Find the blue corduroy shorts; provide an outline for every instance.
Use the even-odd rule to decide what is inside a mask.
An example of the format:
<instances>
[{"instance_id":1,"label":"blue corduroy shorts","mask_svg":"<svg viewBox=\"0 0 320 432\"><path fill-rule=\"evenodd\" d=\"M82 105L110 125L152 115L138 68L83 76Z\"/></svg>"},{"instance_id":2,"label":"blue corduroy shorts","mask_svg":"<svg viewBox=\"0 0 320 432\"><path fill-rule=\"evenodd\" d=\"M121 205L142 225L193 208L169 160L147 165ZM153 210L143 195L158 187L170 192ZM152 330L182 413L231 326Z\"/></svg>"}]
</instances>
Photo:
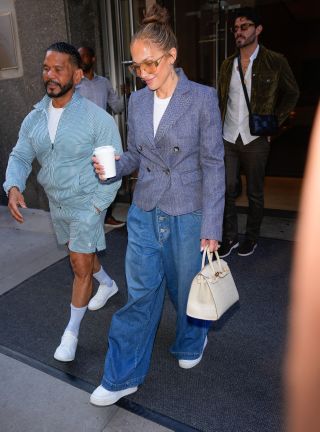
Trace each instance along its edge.
<instances>
[{"instance_id":1,"label":"blue corduroy shorts","mask_svg":"<svg viewBox=\"0 0 320 432\"><path fill-rule=\"evenodd\" d=\"M68 248L73 252L86 253L93 253L102 250L106 248L105 235L101 215L92 205L88 208L80 209L68 207L56 207L50 206L51 210L51 217L57 240L59 244L68 244Z\"/></svg>"}]
</instances>

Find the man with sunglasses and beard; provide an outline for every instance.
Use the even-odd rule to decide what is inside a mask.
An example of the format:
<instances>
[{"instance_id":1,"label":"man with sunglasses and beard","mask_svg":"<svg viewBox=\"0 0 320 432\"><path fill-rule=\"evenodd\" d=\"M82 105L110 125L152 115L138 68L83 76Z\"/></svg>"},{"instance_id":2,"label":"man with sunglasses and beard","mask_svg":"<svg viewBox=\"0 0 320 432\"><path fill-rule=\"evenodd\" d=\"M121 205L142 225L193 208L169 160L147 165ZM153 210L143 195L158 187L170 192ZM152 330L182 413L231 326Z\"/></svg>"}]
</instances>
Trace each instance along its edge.
<instances>
[{"instance_id":1,"label":"man with sunglasses and beard","mask_svg":"<svg viewBox=\"0 0 320 432\"><path fill-rule=\"evenodd\" d=\"M75 47L64 42L57 42L47 49L43 64L42 73L46 94L43 98L25 118L20 129L18 142L10 154L4 187L9 199L8 207L13 218L20 223L24 223L24 217L19 208L27 208L22 193L26 186L26 181L32 169L32 162L36 157L41 167L37 177L48 197L51 216L58 243L68 245L71 266L74 274L70 315L70 320L63 334L60 344L53 355L56 360L67 362L74 360L77 345L80 325L92 293L92 275L101 272L101 266L95 252L105 248L105 238L100 213L110 205L114 199L121 181L108 185L101 184L93 170L91 158L96 147L112 144L117 154L122 153L121 142L117 126L111 116L95 104L75 92L75 86L80 82L82 75L80 55Z\"/></svg>"},{"instance_id":2,"label":"man with sunglasses and beard","mask_svg":"<svg viewBox=\"0 0 320 432\"><path fill-rule=\"evenodd\" d=\"M257 247L257 241L263 216L264 202L264 183L265 169L269 154L270 146L268 137L251 134L249 126L249 113L241 80L239 60L252 112L261 115L276 115L279 126L283 123L294 108L299 96L298 86L288 63L284 56L268 49L258 43L258 39L263 29L260 18L253 8L248 7L238 10L232 30L234 35L237 49L236 53L226 59L222 64L219 77L218 93L223 124L223 133L225 152L226 184L226 194L224 218L223 240L218 253L223 257L228 256L234 249L238 248L238 256L250 256ZM244 240L239 247L238 236L237 212L235 203L238 193L239 167L247 178L247 192L249 204L246 231Z\"/></svg>"}]
</instances>

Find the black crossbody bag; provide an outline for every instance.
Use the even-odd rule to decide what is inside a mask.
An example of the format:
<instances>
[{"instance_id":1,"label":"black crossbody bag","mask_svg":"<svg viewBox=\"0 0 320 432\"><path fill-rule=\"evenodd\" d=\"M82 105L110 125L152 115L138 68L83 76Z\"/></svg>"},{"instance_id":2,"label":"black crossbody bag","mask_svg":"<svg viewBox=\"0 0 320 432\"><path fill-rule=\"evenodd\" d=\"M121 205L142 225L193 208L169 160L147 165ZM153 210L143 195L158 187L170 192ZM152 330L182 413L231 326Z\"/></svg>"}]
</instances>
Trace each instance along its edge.
<instances>
[{"instance_id":1,"label":"black crossbody bag","mask_svg":"<svg viewBox=\"0 0 320 432\"><path fill-rule=\"evenodd\" d=\"M249 113L249 127L251 135L258 136L268 136L275 135L278 131L278 121L276 115L264 115L256 114L252 113L248 95L246 86L244 82L244 78L240 60L240 55L238 58L238 67L245 98Z\"/></svg>"}]
</instances>

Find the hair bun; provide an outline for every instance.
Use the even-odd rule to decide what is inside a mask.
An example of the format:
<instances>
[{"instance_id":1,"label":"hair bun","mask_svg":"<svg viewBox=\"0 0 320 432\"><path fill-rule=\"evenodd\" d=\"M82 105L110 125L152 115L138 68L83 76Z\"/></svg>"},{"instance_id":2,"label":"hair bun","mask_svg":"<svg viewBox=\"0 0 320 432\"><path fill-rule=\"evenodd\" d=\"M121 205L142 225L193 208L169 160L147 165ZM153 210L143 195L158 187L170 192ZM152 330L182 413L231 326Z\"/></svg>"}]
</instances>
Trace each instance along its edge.
<instances>
[{"instance_id":1,"label":"hair bun","mask_svg":"<svg viewBox=\"0 0 320 432\"><path fill-rule=\"evenodd\" d=\"M156 23L164 25L169 24L170 17L167 10L159 5L160 4L155 4L150 7L149 7L145 13L142 23L144 25L152 23Z\"/></svg>"}]
</instances>

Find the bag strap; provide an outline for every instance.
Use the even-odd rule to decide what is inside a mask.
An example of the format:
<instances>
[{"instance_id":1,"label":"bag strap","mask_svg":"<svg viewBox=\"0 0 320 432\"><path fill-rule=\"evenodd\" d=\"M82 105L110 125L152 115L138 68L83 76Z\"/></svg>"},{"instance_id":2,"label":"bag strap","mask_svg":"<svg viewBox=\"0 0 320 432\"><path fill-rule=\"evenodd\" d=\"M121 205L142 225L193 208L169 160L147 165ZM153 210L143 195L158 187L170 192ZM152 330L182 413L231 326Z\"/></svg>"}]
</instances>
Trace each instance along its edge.
<instances>
[{"instance_id":1,"label":"bag strap","mask_svg":"<svg viewBox=\"0 0 320 432\"><path fill-rule=\"evenodd\" d=\"M205 264L206 257L208 258L208 262L213 273L214 274L216 273L216 269L215 271L212 261L212 258L213 254L209 251L209 247L207 246L203 253L202 259L202 263L201 270L204 268ZM224 272L223 271L219 255L217 251L215 251L215 255L217 260L217 262L219 269L220 272Z\"/></svg>"},{"instance_id":2,"label":"bag strap","mask_svg":"<svg viewBox=\"0 0 320 432\"><path fill-rule=\"evenodd\" d=\"M247 106L248 108L249 114L251 117L252 113L250 104L247 90L246 86L244 82L244 78L242 68L241 66L240 55L237 57L238 63L238 68L240 76L243 89Z\"/></svg>"}]
</instances>

